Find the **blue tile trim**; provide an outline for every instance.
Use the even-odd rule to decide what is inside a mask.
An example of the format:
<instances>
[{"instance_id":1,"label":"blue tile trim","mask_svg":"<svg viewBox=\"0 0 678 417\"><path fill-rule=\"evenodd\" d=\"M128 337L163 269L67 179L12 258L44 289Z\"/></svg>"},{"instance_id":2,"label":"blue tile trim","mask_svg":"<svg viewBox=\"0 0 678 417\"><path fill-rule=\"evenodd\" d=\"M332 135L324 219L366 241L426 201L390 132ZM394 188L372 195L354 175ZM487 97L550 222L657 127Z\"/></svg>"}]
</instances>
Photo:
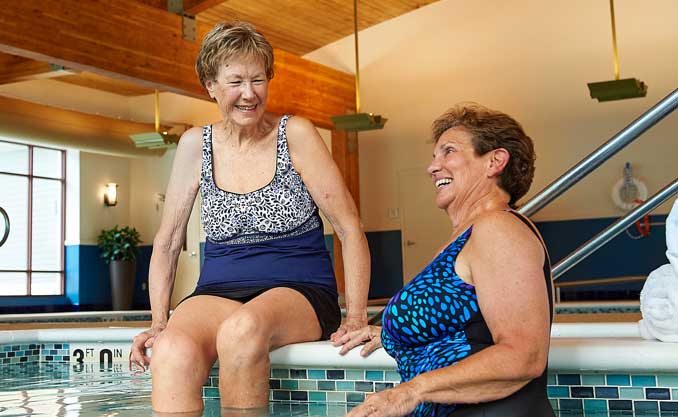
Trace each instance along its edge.
<instances>
[{"instance_id":1,"label":"blue tile trim","mask_svg":"<svg viewBox=\"0 0 678 417\"><path fill-rule=\"evenodd\" d=\"M667 388L646 388L646 399L657 400L670 400L670 390Z\"/></svg>"},{"instance_id":2,"label":"blue tile trim","mask_svg":"<svg viewBox=\"0 0 678 417\"><path fill-rule=\"evenodd\" d=\"M581 383L581 376L578 374L558 374L557 377L558 385L580 385Z\"/></svg>"},{"instance_id":3,"label":"blue tile trim","mask_svg":"<svg viewBox=\"0 0 678 417\"><path fill-rule=\"evenodd\" d=\"M619 391L617 387L595 387L595 397L598 398L619 398Z\"/></svg>"}]
</instances>

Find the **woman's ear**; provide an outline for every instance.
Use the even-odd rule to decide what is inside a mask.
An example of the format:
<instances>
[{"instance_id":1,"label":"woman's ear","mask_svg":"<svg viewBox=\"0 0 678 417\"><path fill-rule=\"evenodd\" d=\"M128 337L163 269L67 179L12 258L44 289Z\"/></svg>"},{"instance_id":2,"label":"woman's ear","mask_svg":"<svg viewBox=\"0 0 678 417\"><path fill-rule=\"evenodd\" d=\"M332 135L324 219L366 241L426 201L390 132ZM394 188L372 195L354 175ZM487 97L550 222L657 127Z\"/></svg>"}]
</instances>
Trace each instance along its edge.
<instances>
[{"instance_id":1,"label":"woman's ear","mask_svg":"<svg viewBox=\"0 0 678 417\"><path fill-rule=\"evenodd\" d=\"M214 93L215 85L216 82L213 80L209 79L205 81L205 87L211 99L215 99Z\"/></svg>"},{"instance_id":2,"label":"woman's ear","mask_svg":"<svg viewBox=\"0 0 678 417\"><path fill-rule=\"evenodd\" d=\"M487 173L488 177L494 177L499 176L503 172L507 165L510 159L510 155L508 151L504 148L498 148L490 151L491 154L489 160L488 171Z\"/></svg>"}]
</instances>

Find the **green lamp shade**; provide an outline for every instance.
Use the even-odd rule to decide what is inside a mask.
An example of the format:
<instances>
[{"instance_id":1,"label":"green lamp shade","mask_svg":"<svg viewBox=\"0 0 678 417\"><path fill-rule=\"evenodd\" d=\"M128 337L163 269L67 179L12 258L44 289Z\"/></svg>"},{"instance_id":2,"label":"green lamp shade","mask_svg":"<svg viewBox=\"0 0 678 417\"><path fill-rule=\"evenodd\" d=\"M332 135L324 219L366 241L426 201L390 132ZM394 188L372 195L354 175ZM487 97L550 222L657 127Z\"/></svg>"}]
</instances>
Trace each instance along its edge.
<instances>
[{"instance_id":1,"label":"green lamp shade","mask_svg":"<svg viewBox=\"0 0 678 417\"><path fill-rule=\"evenodd\" d=\"M146 132L148 133L131 134L130 137L137 148L160 149L174 147L179 140L179 135L169 134L164 134L157 132Z\"/></svg>"},{"instance_id":2,"label":"green lamp shade","mask_svg":"<svg viewBox=\"0 0 678 417\"><path fill-rule=\"evenodd\" d=\"M353 114L333 116L331 118L335 128L338 130L355 131L362 131L378 129L382 129L387 120L387 119L379 115L375 115L370 113L359 113L357 114Z\"/></svg>"},{"instance_id":3,"label":"green lamp shade","mask_svg":"<svg viewBox=\"0 0 678 417\"><path fill-rule=\"evenodd\" d=\"M624 79L608 81L589 83L587 84L589 89L591 98L597 99L600 102L618 100L632 98L645 97L647 92L647 85L643 82L634 78L627 79Z\"/></svg>"}]
</instances>

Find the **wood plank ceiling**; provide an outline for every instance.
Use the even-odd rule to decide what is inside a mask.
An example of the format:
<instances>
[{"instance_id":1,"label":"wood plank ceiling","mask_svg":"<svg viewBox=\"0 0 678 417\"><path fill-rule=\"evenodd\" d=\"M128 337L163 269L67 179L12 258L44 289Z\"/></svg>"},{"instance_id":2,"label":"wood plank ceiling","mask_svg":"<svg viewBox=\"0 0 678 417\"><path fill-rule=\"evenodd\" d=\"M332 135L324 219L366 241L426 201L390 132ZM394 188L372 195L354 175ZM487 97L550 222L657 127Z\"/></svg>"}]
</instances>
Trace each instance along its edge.
<instances>
[{"instance_id":1,"label":"wood plank ceiling","mask_svg":"<svg viewBox=\"0 0 678 417\"><path fill-rule=\"evenodd\" d=\"M237 19L249 22L265 35L272 46L301 56L353 33L354 29L353 16L353 0L347 0L228 0L199 13L196 17L198 21L211 25L224 21ZM358 2L358 13L359 31L434 2L438 0L364 0Z\"/></svg>"},{"instance_id":2,"label":"wood plank ceiling","mask_svg":"<svg viewBox=\"0 0 678 417\"><path fill-rule=\"evenodd\" d=\"M200 25L211 26L222 21L241 20L254 24L267 38L275 48L300 56L340 39L353 33L353 0L226 0L184 0L184 5L189 7L188 12L198 12L196 19ZM84 71L77 71L28 59L0 53L0 84L40 78L50 78L60 81L127 96L150 94L154 90L130 82ZM438 0L363 0L358 3L359 19L359 29L361 30L434 2ZM130 2L137 2L166 10L166 0L124 0Z\"/></svg>"}]
</instances>

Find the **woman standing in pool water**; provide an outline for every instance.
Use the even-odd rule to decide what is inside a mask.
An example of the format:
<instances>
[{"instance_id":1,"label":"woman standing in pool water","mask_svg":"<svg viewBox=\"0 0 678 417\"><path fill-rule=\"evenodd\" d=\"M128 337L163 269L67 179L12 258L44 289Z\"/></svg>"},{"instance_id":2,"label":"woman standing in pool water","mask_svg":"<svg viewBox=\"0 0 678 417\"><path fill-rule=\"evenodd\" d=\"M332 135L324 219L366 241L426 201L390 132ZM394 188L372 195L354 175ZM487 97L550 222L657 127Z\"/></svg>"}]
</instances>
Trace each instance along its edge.
<instances>
[{"instance_id":1,"label":"woman standing in pool water","mask_svg":"<svg viewBox=\"0 0 678 417\"><path fill-rule=\"evenodd\" d=\"M232 408L258 408L267 406L269 385L269 351L286 344L338 337L365 326L367 292L369 285L369 254L355 206L337 168L312 123L300 117L280 117L266 112L268 85L273 75L273 51L266 39L247 23L219 24L205 37L197 59L196 69L201 82L218 106L224 120L208 127L191 129L182 136L176 153L160 229L155 237L149 275L153 327L134 338L129 364L152 368L152 410L160 412L191 412L203 409L201 389L215 360L219 360L221 406ZM178 257L185 235L187 223L198 189L202 196L201 219L207 236L204 265L195 291L178 305L170 318L168 313ZM324 244L323 229L318 208L328 217L342 243L346 283L347 319L341 327L335 280L329 255ZM147 357L144 350L153 347L152 360Z\"/></svg>"},{"instance_id":2,"label":"woman standing in pool water","mask_svg":"<svg viewBox=\"0 0 678 417\"><path fill-rule=\"evenodd\" d=\"M452 238L427 266L389 301L383 315L383 329L372 325L348 334L336 341L337 346L343 343L342 354L362 343L366 343L361 352L365 356L382 345L396 360L403 383L394 388L368 396L365 402L351 411L349 417L391 417L409 415L416 417L554 417L546 392L546 369L553 304L550 263L542 240L533 223L513 210L517 200L527 193L533 178L535 157L532 142L517 122L506 114L475 105L462 105L451 109L433 123L434 151L428 171L435 189L437 206L446 212L452 224Z\"/></svg>"}]
</instances>

